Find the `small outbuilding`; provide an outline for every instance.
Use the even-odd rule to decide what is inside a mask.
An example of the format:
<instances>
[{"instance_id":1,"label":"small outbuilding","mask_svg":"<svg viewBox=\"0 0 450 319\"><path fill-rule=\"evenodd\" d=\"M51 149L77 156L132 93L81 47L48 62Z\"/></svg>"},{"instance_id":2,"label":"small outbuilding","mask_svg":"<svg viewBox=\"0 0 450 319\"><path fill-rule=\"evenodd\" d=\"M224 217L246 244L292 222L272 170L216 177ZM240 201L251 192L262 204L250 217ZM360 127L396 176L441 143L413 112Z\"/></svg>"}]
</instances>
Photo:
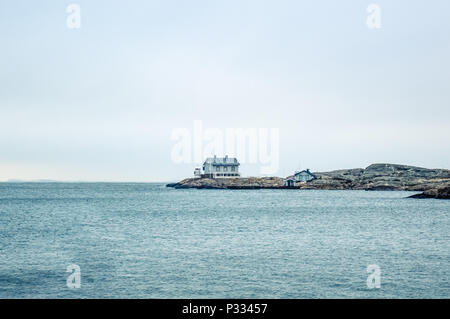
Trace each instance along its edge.
<instances>
[{"instance_id":1,"label":"small outbuilding","mask_svg":"<svg viewBox=\"0 0 450 319\"><path fill-rule=\"evenodd\" d=\"M285 186L288 187L294 187L295 185L295 179L290 177L288 178L286 178L285 181Z\"/></svg>"}]
</instances>

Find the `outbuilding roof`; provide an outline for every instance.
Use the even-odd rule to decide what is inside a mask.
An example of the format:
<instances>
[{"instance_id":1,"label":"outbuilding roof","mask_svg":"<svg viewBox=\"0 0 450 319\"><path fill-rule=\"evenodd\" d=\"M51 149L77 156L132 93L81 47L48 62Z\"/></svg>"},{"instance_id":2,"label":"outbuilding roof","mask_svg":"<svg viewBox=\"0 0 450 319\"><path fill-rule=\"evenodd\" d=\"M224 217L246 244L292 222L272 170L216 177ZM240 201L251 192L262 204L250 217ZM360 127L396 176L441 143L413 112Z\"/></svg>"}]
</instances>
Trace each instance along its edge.
<instances>
[{"instance_id":1,"label":"outbuilding roof","mask_svg":"<svg viewBox=\"0 0 450 319\"><path fill-rule=\"evenodd\" d=\"M298 175L302 173L305 173L313 177L313 178L317 178L317 176L311 172L310 171L309 169L305 169L307 170L303 170L299 172L297 172L293 175L295 176Z\"/></svg>"}]
</instances>

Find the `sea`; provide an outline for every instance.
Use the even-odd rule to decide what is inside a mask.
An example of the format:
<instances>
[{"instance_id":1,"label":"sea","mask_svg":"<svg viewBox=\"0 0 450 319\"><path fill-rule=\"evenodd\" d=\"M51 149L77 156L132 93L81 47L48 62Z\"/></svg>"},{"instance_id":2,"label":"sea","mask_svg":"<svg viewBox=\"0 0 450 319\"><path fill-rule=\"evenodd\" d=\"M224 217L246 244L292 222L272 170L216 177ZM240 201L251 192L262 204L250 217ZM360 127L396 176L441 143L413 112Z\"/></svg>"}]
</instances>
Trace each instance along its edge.
<instances>
[{"instance_id":1,"label":"sea","mask_svg":"<svg viewBox=\"0 0 450 319\"><path fill-rule=\"evenodd\" d=\"M148 183L0 183L0 298L301 298L450 298L450 200L407 198L412 192L384 191L267 190L207 190L166 188L164 184Z\"/></svg>"}]
</instances>

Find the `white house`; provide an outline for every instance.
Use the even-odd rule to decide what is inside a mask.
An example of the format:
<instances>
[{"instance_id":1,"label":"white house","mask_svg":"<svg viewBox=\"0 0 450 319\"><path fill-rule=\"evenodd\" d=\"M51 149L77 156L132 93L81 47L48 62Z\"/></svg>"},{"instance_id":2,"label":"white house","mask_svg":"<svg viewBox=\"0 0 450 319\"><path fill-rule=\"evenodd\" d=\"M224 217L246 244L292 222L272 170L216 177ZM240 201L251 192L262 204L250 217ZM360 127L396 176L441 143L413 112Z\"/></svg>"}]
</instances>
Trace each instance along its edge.
<instances>
[{"instance_id":1,"label":"white house","mask_svg":"<svg viewBox=\"0 0 450 319\"><path fill-rule=\"evenodd\" d=\"M215 156L212 158L207 158L203 164L203 172L202 177L219 178L235 178L240 176L239 169L240 164L236 158L230 158L226 155L225 157L221 158Z\"/></svg>"}]
</instances>

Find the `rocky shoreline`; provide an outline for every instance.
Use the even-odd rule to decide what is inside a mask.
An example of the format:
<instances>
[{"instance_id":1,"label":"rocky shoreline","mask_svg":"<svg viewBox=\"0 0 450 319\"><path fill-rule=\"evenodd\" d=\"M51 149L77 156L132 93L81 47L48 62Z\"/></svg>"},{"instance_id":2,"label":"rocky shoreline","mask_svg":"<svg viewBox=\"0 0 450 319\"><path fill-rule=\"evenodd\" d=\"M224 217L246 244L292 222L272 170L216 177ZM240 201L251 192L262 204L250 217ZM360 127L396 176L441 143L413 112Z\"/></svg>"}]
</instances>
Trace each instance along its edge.
<instances>
[{"instance_id":1,"label":"rocky shoreline","mask_svg":"<svg viewBox=\"0 0 450 319\"><path fill-rule=\"evenodd\" d=\"M182 188L212 189L284 189L289 187L284 186L284 179L279 177L249 177L247 178L217 178L213 179L209 178L188 178L176 183L166 185L167 187Z\"/></svg>"},{"instance_id":2,"label":"rocky shoreline","mask_svg":"<svg viewBox=\"0 0 450 319\"><path fill-rule=\"evenodd\" d=\"M426 198L445 199L450 199L450 185L446 185L448 186L445 186L433 189L430 189L419 194L416 194L409 197L411 198L421 198L419 199Z\"/></svg>"},{"instance_id":3,"label":"rocky shoreline","mask_svg":"<svg viewBox=\"0 0 450 319\"><path fill-rule=\"evenodd\" d=\"M276 177L268 177L228 178L218 178L214 179L206 178L187 178L177 183L167 184L166 187L183 188L212 189L306 189L329 190L389 190L420 191L424 193L413 195L414 198L439 198L450 199L450 170L446 169L432 169L396 164L372 164L366 168L346 169L327 172L313 172L319 178L303 183L298 183L293 187L285 187L284 178Z\"/></svg>"}]
</instances>

